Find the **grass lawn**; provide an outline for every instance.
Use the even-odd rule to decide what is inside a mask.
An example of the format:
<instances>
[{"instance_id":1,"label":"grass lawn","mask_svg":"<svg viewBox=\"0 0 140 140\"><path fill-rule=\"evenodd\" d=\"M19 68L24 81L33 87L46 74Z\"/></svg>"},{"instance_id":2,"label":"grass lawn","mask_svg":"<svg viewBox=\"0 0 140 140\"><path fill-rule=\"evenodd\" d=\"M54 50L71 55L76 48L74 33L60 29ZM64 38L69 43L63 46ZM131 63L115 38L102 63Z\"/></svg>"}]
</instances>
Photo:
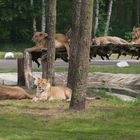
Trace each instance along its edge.
<instances>
[{"instance_id":1,"label":"grass lawn","mask_svg":"<svg viewBox=\"0 0 140 140\"><path fill-rule=\"evenodd\" d=\"M86 112L76 112L72 110L68 110L69 103L64 101L41 102L35 103L28 100L10 100L0 101L0 140L139 140L140 136L140 100L133 102L125 102L112 97L107 96L98 100L94 100L86 102Z\"/></svg>"},{"instance_id":2,"label":"grass lawn","mask_svg":"<svg viewBox=\"0 0 140 140\"><path fill-rule=\"evenodd\" d=\"M97 72L112 73L117 73L132 74L140 74L140 65L131 65L131 66L123 68L121 68L114 66L91 66L89 70L89 72ZM54 70L57 72L67 72L68 70L68 68L64 67L58 67ZM0 69L0 73L5 72L16 72L16 70L14 69ZM41 68L37 69L35 69L32 71L41 72Z\"/></svg>"}]
</instances>

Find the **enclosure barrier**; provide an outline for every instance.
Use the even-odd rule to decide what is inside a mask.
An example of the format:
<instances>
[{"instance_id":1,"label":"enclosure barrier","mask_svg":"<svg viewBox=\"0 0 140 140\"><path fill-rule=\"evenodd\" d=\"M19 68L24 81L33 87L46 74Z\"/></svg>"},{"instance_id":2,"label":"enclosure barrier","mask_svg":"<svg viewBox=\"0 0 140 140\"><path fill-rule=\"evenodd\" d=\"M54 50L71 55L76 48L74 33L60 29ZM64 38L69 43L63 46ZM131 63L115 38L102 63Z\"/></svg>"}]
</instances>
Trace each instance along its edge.
<instances>
[{"instance_id":1,"label":"enclosure barrier","mask_svg":"<svg viewBox=\"0 0 140 140\"><path fill-rule=\"evenodd\" d=\"M18 59L18 85L25 85L28 89L32 89L34 84L34 80L32 72L32 60L36 62L37 63L38 58L41 58L43 52L34 52L30 53L26 51L24 53L24 58ZM139 59L140 57L140 45L131 45L127 44L121 45L107 44L109 45L92 45L90 48L90 54L89 54L91 59L97 55L101 56L101 57L103 60L105 56L108 60L109 58L109 54L112 53L117 53L121 55L125 53L127 54L131 54L133 57L133 55L138 57L136 58ZM55 59L60 58L66 62L68 62L67 56L67 52L65 48L57 48L56 50Z\"/></svg>"}]
</instances>

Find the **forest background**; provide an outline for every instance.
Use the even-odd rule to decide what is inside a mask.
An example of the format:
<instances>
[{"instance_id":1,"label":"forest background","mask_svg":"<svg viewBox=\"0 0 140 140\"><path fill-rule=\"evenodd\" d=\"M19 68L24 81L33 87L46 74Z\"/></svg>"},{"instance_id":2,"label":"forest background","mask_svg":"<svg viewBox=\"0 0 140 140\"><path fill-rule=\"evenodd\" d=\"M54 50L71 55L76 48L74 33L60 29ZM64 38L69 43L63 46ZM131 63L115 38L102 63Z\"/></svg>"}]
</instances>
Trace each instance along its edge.
<instances>
[{"instance_id":1,"label":"forest background","mask_svg":"<svg viewBox=\"0 0 140 140\"><path fill-rule=\"evenodd\" d=\"M36 28L36 31L42 31L42 19L43 21L42 16L44 16L42 10L43 10L43 6L47 7L47 2L46 5L41 4L43 0L23 0L25 1L17 0L0 0L0 44L1 44L6 43L22 43L24 42L31 43L31 39L34 32L34 28ZM121 37L127 40L131 40L131 32L134 26L139 26L140 22L140 1L138 0L113 0L113 5L112 9L109 29L108 34L109 35ZM68 31L71 26L72 22L72 0L57 0L57 18L56 31L60 33L64 33L64 34ZM105 25L107 18L107 14L110 0L99 0L99 23L97 31L95 35L100 36L104 35ZM94 15L93 20L95 16L96 5L94 2ZM35 25L33 25L34 20L36 21ZM93 26L94 26L95 19L93 21ZM45 21L46 19L47 21L47 15L46 17ZM0 45L0 49L2 46Z\"/></svg>"}]
</instances>

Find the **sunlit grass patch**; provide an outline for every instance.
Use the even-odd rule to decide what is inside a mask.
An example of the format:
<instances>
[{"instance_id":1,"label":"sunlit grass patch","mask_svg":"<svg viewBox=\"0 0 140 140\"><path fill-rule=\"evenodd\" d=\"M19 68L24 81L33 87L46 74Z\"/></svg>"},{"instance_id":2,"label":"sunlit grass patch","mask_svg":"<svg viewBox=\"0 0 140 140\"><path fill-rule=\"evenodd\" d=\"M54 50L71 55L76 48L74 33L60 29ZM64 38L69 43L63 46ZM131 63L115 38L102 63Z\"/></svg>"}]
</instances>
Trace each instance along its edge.
<instances>
[{"instance_id":1,"label":"sunlit grass patch","mask_svg":"<svg viewBox=\"0 0 140 140\"><path fill-rule=\"evenodd\" d=\"M105 97L100 100L93 100L86 103L86 112L77 112L72 110L68 110L69 104L68 102L63 101L41 102L35 103L28 100L24 100L18 101L14 100L0 101L0 139L11 140L24 140L29 139L33 140L35 139L44 140L48 139L49 140L57 140L61 139L76 140L78 139L83 140L97 139L102 140L108 139L106 140L133 140L131 139L139 140L140 134L140 128L139 130L140 122L140 101L130 102L124 102L117 99L113 99L109 97Z\"/></svg>"},{"instance_id":2,"label":"sunlit grass patch","mask_svg":"<svg viewBox=\"0 0 140 140\"><path fill-rule=\"evenodd\" d=\"M89 71L89 72L93 73L96 72L111 73L117 73L132 74L140 74L140 65L131 65L131 66L123 68L121 68L114 66L90 66ZM68 68L66 67L56 67L55 70L57 72L68 72ZM0 72L16 72L16 69L0 69ZM40 68L36 68L32 70L36 72L40 72L43 70Z\"/></svg>"}]
</instances>

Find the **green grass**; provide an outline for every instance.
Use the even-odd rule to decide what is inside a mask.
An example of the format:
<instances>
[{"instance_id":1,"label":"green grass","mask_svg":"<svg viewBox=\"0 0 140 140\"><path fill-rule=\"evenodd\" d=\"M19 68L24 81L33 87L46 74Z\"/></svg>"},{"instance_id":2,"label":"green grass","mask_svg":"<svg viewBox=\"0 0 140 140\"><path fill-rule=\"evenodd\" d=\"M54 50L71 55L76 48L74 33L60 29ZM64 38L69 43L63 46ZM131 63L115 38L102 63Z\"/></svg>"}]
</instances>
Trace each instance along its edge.
<instances>
[{"instance_id":1,"label":"green grass","mask_svg":"<svg viewBox=\"0 0 140 140\"><path fill-rule=\"evenodd\" d=\"M90 70L88 71L92 72L96 72L111 73L119 73L134 74L140 74L140 65L131 65L131 66L123 68L120 68L116 66L94 66L90 67Z\"/></svg>"},{"instance_id":2,"label":"green grass","mask_svg":"<svg viewBox=\"0 0 140 140\"><path fill-rule=\"evenodd\" d=\"M19 58L23 57L23 53L21 52L13 52L15 57L15 58ZM0 59L3 59L6 52L0 52Z\"/></svg>"},{"instance_id":3,"label":"green grass","mask_svg":"<svg viewBox=\"0 0 140 140\"><path fill-rule=\"evenodd\" d=\"M133 74L140 74L140 65L131 65L131 66L123 68L120 68L116 66L90 66L89 71L89 72L94 73L92 72L96 72L111 73L118 73ZM56 68L56 71L59 72L67 72L68 70L68 68Z\"/></svg>"},{"instance_id":4,"label":"green grass","mask_svg":"<svg viewBox=\"0 0 140 140\"><path fill-rule=\"evenodd\" d=\"M131 65L131 66L123 68L121 68L114 66L91 66L89 70L89 72L94 73L92 72L96 72L111 73L117 73L132 74L140 74L140 65ZM55 68L55 71L58 72L67 72L68 70L68 68L64 67L59 67ZM0 69L0 73L5 72L16 72L16 69ZM33 71L37 72L41 72L41 68L38 69L37 67L37 69L33 69Z\"/></svg>"},{"instance_id":5,"label":"green grass","mask_svg":"<svg viewBox=\"0 0 140 140\"><path fill-rule=\"evenodd\" d=\"M70 140L139 140L140 136L140 100L133 102L124 102L115 98L106 97L99 100L94 100L86 103L86 112L76 112L72 110L68 110L69 103L64 101L46 102L42 102L34 103L29 100L25 100L17 101L13 100L1 101L0 104L0 140L43 140L61 140L65 139Z\"/></svg>"},{"instance_id":6,"label":"green grass","mask_svg":"<svg viewBox=\"0 0 140 140\"><path fill-rule=\"evenodd\" d=\"M34 43L30 42L25 43L27 42L23 43L0 43L0 59L4 58L5 53L8 52L13 52L16 58L23 57L22 51L23 53L25 49L28 48L32 47L34 45L32 44Z\"/></svg>"}]
</instances>

